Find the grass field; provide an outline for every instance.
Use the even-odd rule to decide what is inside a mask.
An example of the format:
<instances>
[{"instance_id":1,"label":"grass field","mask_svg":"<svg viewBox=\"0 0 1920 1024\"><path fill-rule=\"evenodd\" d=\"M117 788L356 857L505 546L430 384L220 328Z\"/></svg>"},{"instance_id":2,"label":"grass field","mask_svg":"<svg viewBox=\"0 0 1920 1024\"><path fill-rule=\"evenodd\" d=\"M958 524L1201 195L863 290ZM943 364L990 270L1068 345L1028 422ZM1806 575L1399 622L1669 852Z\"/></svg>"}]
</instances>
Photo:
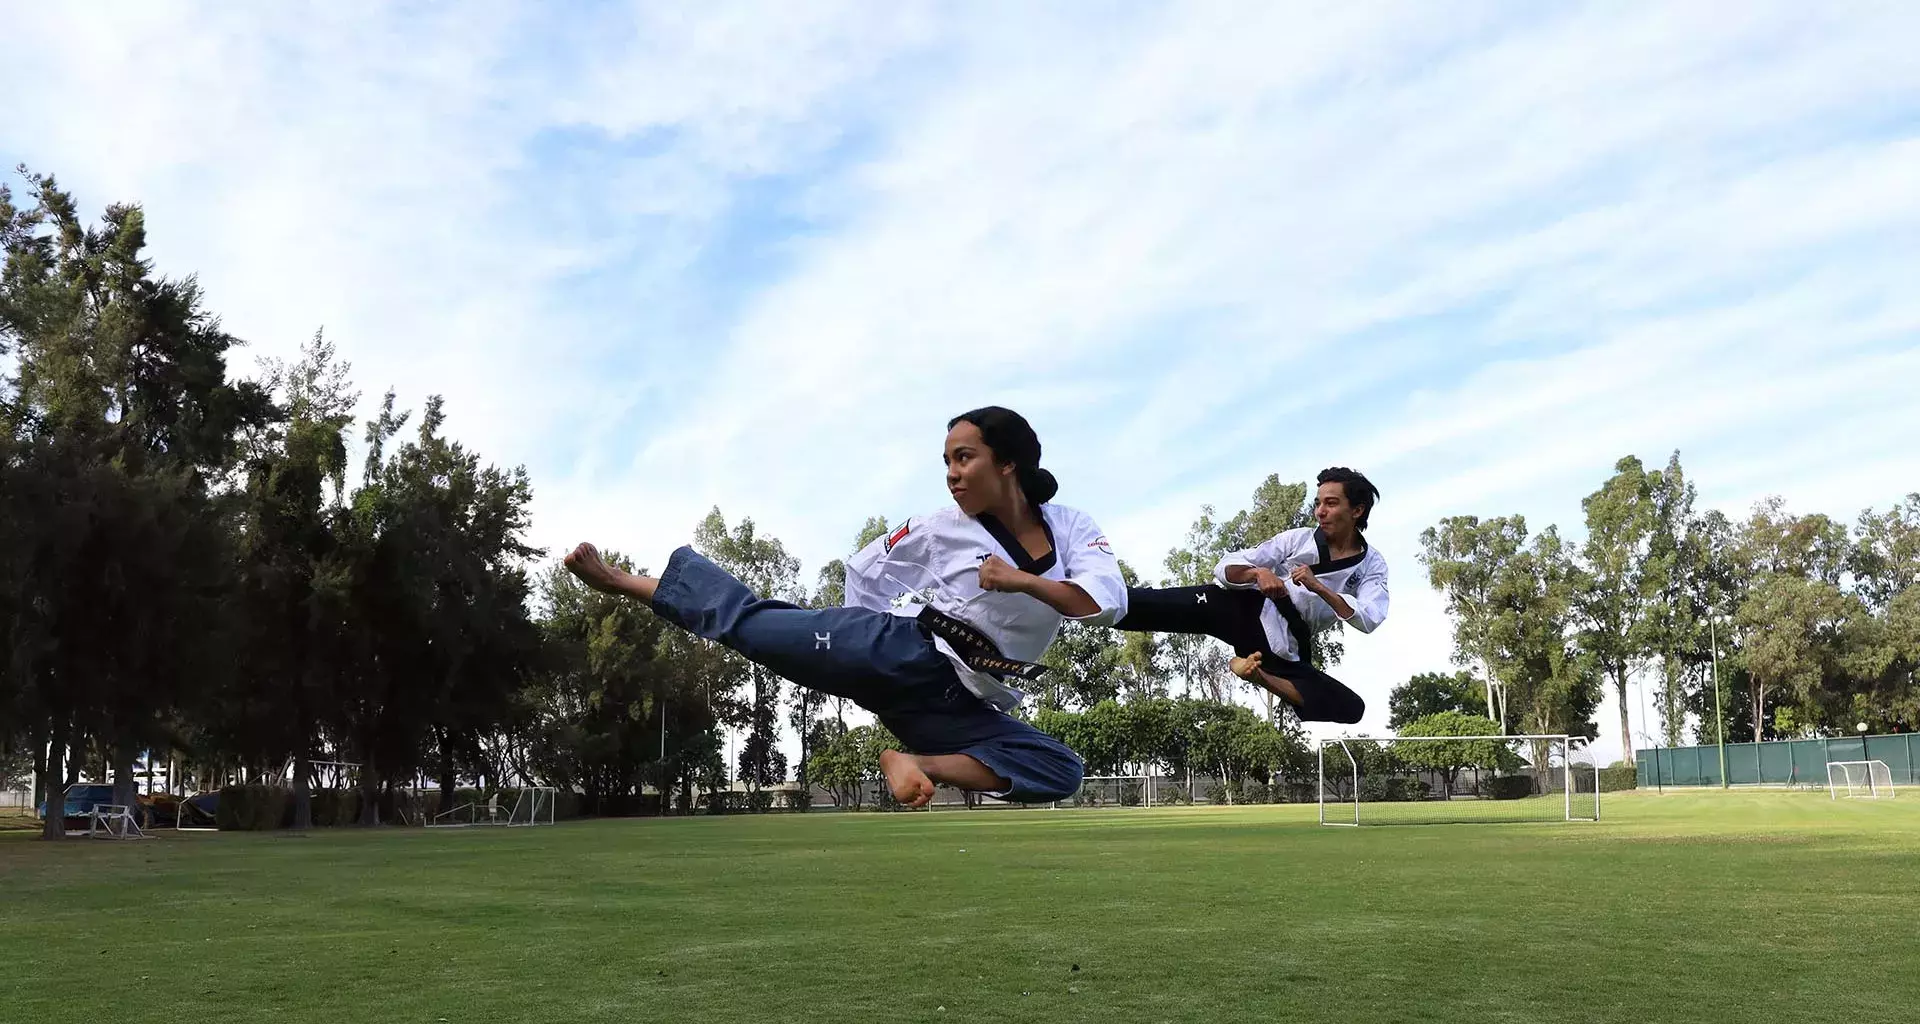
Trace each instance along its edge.
<instances>
[{"instance_id":1,"label":"grass field","mask_svg":"<svg viewBox=\"0 0 1920 1024\"><path fill-rule=\"evenodd\" d=\"M586 822L541 829L170 835L142 843L47 844L0 834L0 959L10 983L0 1019L15 1021L556 1021L1288 1021L1553 1022L1912 1021L1920 1012L1920 800L1831 803L1823 793L1610 794L1604 822L1338 829L1315 826L1312 807L771 816Z\"/></svg>"}]
</instances>

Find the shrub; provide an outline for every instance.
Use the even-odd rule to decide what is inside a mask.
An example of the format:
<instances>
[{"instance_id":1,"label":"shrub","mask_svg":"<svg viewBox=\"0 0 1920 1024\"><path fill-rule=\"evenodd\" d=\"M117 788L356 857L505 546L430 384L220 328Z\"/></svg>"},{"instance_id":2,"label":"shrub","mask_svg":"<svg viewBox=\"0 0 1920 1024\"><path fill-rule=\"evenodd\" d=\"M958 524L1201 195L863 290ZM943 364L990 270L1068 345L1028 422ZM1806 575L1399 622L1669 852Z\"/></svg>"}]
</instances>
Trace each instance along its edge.
<instances>
[{"instance_id":1,"label":"shrub","mask_svg":"<svg viewBox=\"0 0 1920 1024\"><path fill-rule=\"evenodd\" d=\"M223 830L264 831L287 827L291 822L291 794L283 787L259 785L226 786L221 790L217 816L218 827Z\"/></svg>"},{"instance_id":2,"label":"shrub","mask_svg":"<svg viewBox=\"0 0 1920 1024\"><path fill-rule=\"evenodd\" d=\"M1518 799L1533 796L1535 792L1535 781L1533 776L1523 774L1483 778L1480 785L1480 794L1482 798L1499 800Z\"/></svg>"},{"instance_id":3,"label":"shrub","mask_svg":"<svg viewBox=\"0 0 1920 1024\"><path fill-rule=\"evenodd\" d=\"M357 823L361 804L360 791L353 789L317 789L312 791L310 801L312 825L317 828L350 826Z\"/></svg>"},{"instance_id":4,"label":"shrub","mask_svg":"<svg viewBox=\"0 0 1920 1024\"><path fill-rule=\"evenodd\" d=\"M1427 799L1428 786L1418 778L1384 775L1370 775L1362 777L1359 797L1362 802L1411 802Z\"/></svg>"},{"instance_id":5,"label":"shrub","mask_svg":"<svg viewBox=\"0 0 1920 1024\"><path fill-rule=\"evenodd\" d=\"M1602 768L1599 774L1599 784L1601 792L1612 792L1637 789L1637 765L1629 763L1624 763Z\"/></svg>"}]
</instances>

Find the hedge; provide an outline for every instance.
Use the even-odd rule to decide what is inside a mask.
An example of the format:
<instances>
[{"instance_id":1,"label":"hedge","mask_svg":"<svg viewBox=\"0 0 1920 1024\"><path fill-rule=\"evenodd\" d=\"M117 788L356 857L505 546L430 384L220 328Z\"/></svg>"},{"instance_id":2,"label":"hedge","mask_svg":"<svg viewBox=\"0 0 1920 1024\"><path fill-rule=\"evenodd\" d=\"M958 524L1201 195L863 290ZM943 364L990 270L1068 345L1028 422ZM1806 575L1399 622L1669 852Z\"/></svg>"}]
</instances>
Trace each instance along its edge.
<instances>
[{"instance_id":1,"label":"hedge","mask_svg":"<svg viewBox=\"0 0 1920 1024\"><path fill-rule=\"evenodd\" d=\"M1612 792L1637 789L1637 764L1625 763L1602 768L1599 774L1600 780L1599 784L1601 792Z\"/></svg>"},{"instance_id":2,"label":"hedge","mask_svg":"<svg viewBox=\"0 0 1920 1024\"><path fill-rule=\"evenodd\" d=\"M291 824L292 805L289 791L283 787L260 785L236 785L224 787L220 792L216 821L220 830L261 831L279 829Z\"/></svg>"},{"instance_id":3,"label":"hedge","mask_svg":"<svg viewBox=\"0 0 1920 1024\"><path fill-rule=\"evenodd\" d=\"M1532 776L1523 774L1497 777L1483 778L1480 784L1481 797L1499 800L1526 798L1535 795L1535 781Z\"/></svg>"}]
</instances>

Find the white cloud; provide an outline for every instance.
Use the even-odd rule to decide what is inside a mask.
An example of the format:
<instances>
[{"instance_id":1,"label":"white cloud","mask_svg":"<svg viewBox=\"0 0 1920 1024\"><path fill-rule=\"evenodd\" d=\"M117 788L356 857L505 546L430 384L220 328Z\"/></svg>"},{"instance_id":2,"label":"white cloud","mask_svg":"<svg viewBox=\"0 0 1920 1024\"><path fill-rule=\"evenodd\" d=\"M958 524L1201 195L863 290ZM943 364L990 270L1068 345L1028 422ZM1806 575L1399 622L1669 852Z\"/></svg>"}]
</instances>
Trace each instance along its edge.
<instances>
[{"instance_id":1,"label":"white cloud","mask_svg":"<svg viewBox=\"0 0 1920 1024\"><path fill-rule=\"evenodd\" d=\"M1204 501L1235 509L1268 471L1299 479L1332 462L1361 465L1386 489L1376 540L1395 557L1396 615L1377 636L1353 639L1345 671L1381 710L1390 684L1447 659L1447 625L1414 560L1418 530L1448 512L1507 513L1576 528L1579 500L1629 451L1654 461L1678 447L1705 498L1738 511L1764 492L1845 515L1920 486L1911 392L1920 306L1907 286L1920 253L1917 13L1904 7L1600 5L1572 9L1479 5L1217 5L1105 10L844 5L609 8L561 22L536 7L493 4L400 13L380 4L293 9L146 4L23 7L0 90L23 98L0 129L0 154L59 173L86 201L144 200L162 268L198 270L231 329L280 354L325 323L370 391L446 392L457 435L535 473L538 542L554 546L592 535L656 565L710 505L753 517L816 565L840 552L867 514L910 514L943 501L934 458L946 417L992 400L1034 419L1069 500L1100 517L1129 561L1150 572Z\"/></svg>"}]
</instances>

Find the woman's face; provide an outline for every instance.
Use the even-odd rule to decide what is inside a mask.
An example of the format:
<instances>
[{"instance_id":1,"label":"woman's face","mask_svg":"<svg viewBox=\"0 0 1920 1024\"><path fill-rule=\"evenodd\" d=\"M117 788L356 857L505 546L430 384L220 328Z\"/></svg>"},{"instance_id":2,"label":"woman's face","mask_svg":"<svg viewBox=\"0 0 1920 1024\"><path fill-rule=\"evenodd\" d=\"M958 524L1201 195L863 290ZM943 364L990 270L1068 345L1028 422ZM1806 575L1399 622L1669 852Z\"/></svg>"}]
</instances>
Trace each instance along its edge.
<instances>
[{"instance_id":1,"label":"woman's face","mask_svg":"<svg viewBox=\"0 0 1920 1024\"><path fill-rule=\"evenodd\" d=\"M1008 494L1015 487L1014 468L1011 464L999 464L992 451L985 443L977 426L967 421L956 422L947 435L943 457L946 467L946 481L951 496L964 513L972 517L1004 504Z\"/></svg>"}]
</instances>

